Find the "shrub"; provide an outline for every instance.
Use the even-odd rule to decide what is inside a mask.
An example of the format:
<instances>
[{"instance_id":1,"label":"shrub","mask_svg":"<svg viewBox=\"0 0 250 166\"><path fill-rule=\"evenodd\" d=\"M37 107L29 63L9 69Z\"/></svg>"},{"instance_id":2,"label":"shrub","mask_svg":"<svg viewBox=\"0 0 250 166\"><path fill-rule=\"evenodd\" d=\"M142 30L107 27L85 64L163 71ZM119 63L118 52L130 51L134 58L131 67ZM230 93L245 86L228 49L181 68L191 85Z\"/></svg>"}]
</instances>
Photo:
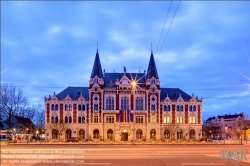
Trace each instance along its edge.
<instances>
[{"instance_id":1,"label":"shrub","mask_svg":"<svg viewBox=\"0 0 250 166\"><path fill-rule=\"evenodd\" d=\"M201 141L206 141L207 140L206 136L202 136Z\"/></svg>"},{"instance_id":2,"label":"shrub","mask_svg":"<svg viewBox=\"0 0 250 166\"><path fill-rule=\"evenodd\" d=\"M21 138L19 134L17 137L17 140L21 140Z\"/></svg>"}]
</instances>

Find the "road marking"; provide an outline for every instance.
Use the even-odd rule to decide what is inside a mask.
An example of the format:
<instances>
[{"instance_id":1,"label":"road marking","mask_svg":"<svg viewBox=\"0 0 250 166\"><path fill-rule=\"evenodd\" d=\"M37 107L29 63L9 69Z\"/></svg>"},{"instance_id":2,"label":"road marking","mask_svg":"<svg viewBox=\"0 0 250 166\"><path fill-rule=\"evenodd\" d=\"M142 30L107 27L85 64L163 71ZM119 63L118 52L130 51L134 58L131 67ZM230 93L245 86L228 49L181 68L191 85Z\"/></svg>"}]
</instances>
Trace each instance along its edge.
<instances>
[{"instance_id":1,"label":"road marking","mask_svg":"<svg viewBox=\"0 0 250 166\"><path fill-rule=\"evenodd\" d=\"M205 166L210 165L208 166L213 165L226 165L223 163L182 163L182 165L192 165L190 166L199 165Z\"/></svg>"}]
</instances>

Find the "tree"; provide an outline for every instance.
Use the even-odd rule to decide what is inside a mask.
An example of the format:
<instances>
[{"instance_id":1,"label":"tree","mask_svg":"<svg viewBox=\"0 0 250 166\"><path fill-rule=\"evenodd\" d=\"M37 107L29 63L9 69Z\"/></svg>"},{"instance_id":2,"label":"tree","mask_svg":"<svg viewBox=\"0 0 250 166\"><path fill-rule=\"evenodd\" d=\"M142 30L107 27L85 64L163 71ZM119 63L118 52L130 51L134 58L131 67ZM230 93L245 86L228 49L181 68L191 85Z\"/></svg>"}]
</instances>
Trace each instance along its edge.
<instances>
[{"instance_id":1,"label":"tree","mask_svg":"<svg viewBox=\"0 0 250 166\"><path fill-rule=\"evenodd\" d=\"M236 125L235 132L236 136L237 134L238 140L243 133L246 140L246 133L245 133L248 128L247 119L248 119L247 116L246 117L243 113L242 116L240 116L236 121Z\"/></svg>"},{"instance_id":2,"label":"tree","mask_svg":"<svg viewBox=\"0 0 250 166\"><path fill-rule=\"evenodd\" d=\"M55 130L57 131L59 135L58 137L58 141L60 141L60 137L64 131L70 127L70 123L65 123L62 121L57 122L59 123L48 123L46 126L46 130L51 130L51 133L54 129Z\"/></svg>"},{"instance_id":3,"label":"tree","mask_svg":"<svg viewBox=\"0 0 250 166\"><path fill-rule=\"evenodd\" d=\"M29 114L25 112L30 109L28 109L28 106L27 99L24 97L21 89L15 89L17 88L11 85L9 87L7 84L3 84L1 87L1 93L0 100L1 104L0 106L2 123L9 129L15 127L14 120L14 116L22 115L22 113L26 113L26 114L27 115Z\"/></svg>"},{"instance_id":4,"label":"tree","mask_svg":"<svg viewBox=\"0 0 250 166\"><path fill-rule=\"evenodd\" d=\"M169 130L170 132L170 134L171 140L175 138L173 137L171 136L174 136L175 133L176 135L176 131L179 129L179 125L175 123L173 124L172 122L171 124L165 125L165 130Z\"/></svg>"}]
</instances>

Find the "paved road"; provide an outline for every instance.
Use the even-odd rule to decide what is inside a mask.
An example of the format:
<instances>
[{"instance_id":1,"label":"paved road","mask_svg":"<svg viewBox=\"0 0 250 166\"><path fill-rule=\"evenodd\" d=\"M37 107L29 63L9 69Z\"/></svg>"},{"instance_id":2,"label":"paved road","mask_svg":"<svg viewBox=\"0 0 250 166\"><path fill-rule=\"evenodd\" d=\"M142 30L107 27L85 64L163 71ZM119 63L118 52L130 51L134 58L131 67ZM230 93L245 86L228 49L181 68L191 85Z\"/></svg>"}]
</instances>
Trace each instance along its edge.
<instances>
[{"instance_id":1,"label":"paved road","mask_svg":"<svg viewBox=\"0 0 250 166\"><path fill-rule=\"evenodd\" d=\"M220 153L223 150L228 150L235 151L246 150L250 152L250 146L242 145L169 145L63 145L57 144L59 145L9 145L1 146L1 166L12 166L16 165L21 166L63 166L98 165L123 166L127 165L132 166L210 166L214 165L227 166L235 166L237 161L233 160L221 160ZM250 161L248 161L250 157L248 153L246 156L247 161L238 161L237 166L250 166Z\"/></svg>"}]
</instances>

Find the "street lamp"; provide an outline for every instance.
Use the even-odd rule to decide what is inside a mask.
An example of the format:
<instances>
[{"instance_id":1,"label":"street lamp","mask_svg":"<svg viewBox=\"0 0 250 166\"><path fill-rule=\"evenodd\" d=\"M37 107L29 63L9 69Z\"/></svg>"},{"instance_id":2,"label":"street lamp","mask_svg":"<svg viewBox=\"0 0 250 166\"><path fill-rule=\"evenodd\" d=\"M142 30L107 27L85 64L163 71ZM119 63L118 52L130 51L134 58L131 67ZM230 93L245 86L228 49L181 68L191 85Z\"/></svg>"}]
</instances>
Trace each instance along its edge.
<instances>
[{"instance_id":1,"label":"street lamp","mask_svg":"<svg viewBox=\"0 0 250 166\"><path fill-rule=\"evenodd\" d=\"M38 140L38 136L39 132L40 131L36 130L37 138Z\"/></svg>"},{"instance_id":2,"label":"street lamp","mask_svg":"<svg viewBox=\"0 0 250 166\"><path fill-rule=\"evenodd\" d=\"M132 103L134 103L133 106L133 144L135 144L135 102ZM136 81L132 81L131 85L132 83L132 87L133 101L135 99L135 95L136 83L137 85Z\"/></svg>"},{"instance_id":3,"label":"street lamp","mask_svg":"<svg viewBox=\"0 0 250 166\"><path fill-rule=\"evenodd\" d=\"M27 145L28 143L28 132L29 128L26 128L26 135Z\"/></svg>"}]
</instances>

